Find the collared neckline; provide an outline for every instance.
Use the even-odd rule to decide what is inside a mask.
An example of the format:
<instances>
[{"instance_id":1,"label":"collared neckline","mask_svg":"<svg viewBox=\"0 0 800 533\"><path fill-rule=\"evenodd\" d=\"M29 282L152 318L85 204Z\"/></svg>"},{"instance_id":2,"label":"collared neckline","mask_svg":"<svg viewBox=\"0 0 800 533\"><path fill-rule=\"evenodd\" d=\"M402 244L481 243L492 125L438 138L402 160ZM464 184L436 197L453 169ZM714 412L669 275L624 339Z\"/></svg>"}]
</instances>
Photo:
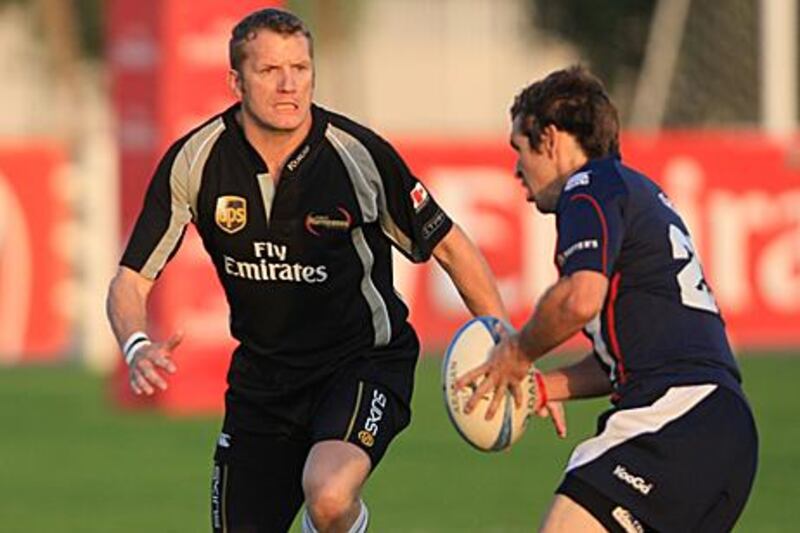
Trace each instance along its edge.
<instances>
[{"instance_id":1,"label":"collared neckline","mask_svg":"<svg viewBox=\"0 0 800 533\"><path fill-rule=\"evenodd\" d=\"M565 199L568 195L567 187L571 179L581 174L593 175L595 170L608 164L614 165L621 162L621 155L617 153L605 156L600 158L588 159L581 167L576 170L565 179L560 192L556 205L555 212L559 213L563 210Z\"/></svg>"},{"instance_id":2,"label":"collared neckline","mask_svg":"<svg viewBox=\"0 0 800 533\"><path fill-rule=\"evenodd\" d=\"M308 160L309 156L320 143L324 141L326 131L328 123L328 112L313 103L311 107L312 123L310 131L299 145L288 157L281 173L282 177L292 176L300 172L304 162ZM236 119L236 114L241 108L241 102L237 102L222 113L226 128L233 132L233 138L235 143L254 166L259 174L270 173L266 163L246 137L243 128Z\"/></svg>"}]
</instances>

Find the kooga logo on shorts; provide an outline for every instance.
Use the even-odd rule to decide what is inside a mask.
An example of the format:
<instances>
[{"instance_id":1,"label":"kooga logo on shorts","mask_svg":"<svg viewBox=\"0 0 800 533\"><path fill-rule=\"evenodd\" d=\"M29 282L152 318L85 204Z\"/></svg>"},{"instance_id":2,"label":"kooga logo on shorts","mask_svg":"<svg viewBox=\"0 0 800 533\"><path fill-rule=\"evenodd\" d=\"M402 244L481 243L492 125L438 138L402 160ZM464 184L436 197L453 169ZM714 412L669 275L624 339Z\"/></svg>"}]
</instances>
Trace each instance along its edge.
<instances>
[{"instance_id":1,"label":"kooga logo on shorts","mask_svg":"<svg viewBox=\"0 0 800 533\"><path fill-rule=\"evenodd\" d=\"M617 464L612 474L644 495L648 495L653 486L652 482L647 484L646 480L641 477L636 476L628 472L624 466Z\"/></svg>"}]
</instances>

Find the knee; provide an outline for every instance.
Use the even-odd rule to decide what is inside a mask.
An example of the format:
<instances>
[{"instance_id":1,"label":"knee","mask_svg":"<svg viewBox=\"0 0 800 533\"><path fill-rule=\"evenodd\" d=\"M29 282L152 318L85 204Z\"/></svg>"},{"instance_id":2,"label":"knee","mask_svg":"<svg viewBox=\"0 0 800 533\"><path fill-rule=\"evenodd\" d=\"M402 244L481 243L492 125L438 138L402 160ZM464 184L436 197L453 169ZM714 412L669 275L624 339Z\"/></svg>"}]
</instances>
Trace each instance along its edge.
<instances>
[{"instance_id":1,"label":"knee","mask_svg":"<svg viewBox=\"0 0 800 533\"><path fill-rule=\"evenodd\" d=\"M316 483L306 483L304 487L307 512L308 512L317 528L321 530L326 530L333 525L346 521L357 503L358 497L347 487L343 487L331 480L326 482Z\"/></svg>"}]
</instances>

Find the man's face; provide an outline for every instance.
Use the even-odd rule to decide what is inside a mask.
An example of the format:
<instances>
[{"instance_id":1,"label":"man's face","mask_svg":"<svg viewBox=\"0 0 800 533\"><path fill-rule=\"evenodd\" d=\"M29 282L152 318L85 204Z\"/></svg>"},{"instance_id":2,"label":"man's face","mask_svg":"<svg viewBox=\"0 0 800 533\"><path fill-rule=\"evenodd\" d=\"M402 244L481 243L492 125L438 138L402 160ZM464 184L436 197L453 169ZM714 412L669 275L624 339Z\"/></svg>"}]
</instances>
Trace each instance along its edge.
<instances>
[{"instance_id":1,"label":"man's face","mask_svg":"<svg viewBox=\"0 0 800 533\"><path fill-rule=\"evenodd\" d=\"M516 177L520 179L527 193L526 199L530 202L534 202L538 210L543 213L554 213L561 190L561 180L557 170L555 154L550 145L548 136L554 134L550 129L546 129L538 150L532 148L528 138L523 131L522 118L518 115L513 121L510 141L512 146L517 153L517 162L515 172Z\"/></svg>"},{"instance_id":2,"label":"man's face","mask_svg":"<svg viewBox=\"0 0 800 533\"><path fill-rule=\"evenodd\" d=\"M255 38L244 43L245 57L238 72L232 69L230 77L233 91L242 102L243 110L261 127L275 131L292 132L311 120L310 110L313 94L313 65L310 55L308 39L301 33L281 34L268 30L259 30Z\"/></svg>"}]
</instances>

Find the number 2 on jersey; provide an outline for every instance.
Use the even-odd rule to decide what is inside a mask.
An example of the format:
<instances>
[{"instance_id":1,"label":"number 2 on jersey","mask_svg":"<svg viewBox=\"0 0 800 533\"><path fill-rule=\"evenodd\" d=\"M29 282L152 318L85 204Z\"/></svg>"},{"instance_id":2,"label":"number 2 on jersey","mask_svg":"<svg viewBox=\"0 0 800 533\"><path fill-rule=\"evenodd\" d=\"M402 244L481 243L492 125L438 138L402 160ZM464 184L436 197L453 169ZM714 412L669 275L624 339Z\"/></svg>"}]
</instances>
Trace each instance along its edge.
<instances>
[{"instance_id":1,"label":"number 2 on jersey","mask_svg":"<svg viewBox=\"0 0 800 533\"><path fill-rule=\"evenodd\" d=\"M689 259L688 263L679 271L676 277L681 293L681 301L685 306L715 313L719 312L715 299L704 277L699 259L689 236L678 227L670 223L669 230L669 236L672 248L672 259Z\"/></svg>"}]
</instances>

